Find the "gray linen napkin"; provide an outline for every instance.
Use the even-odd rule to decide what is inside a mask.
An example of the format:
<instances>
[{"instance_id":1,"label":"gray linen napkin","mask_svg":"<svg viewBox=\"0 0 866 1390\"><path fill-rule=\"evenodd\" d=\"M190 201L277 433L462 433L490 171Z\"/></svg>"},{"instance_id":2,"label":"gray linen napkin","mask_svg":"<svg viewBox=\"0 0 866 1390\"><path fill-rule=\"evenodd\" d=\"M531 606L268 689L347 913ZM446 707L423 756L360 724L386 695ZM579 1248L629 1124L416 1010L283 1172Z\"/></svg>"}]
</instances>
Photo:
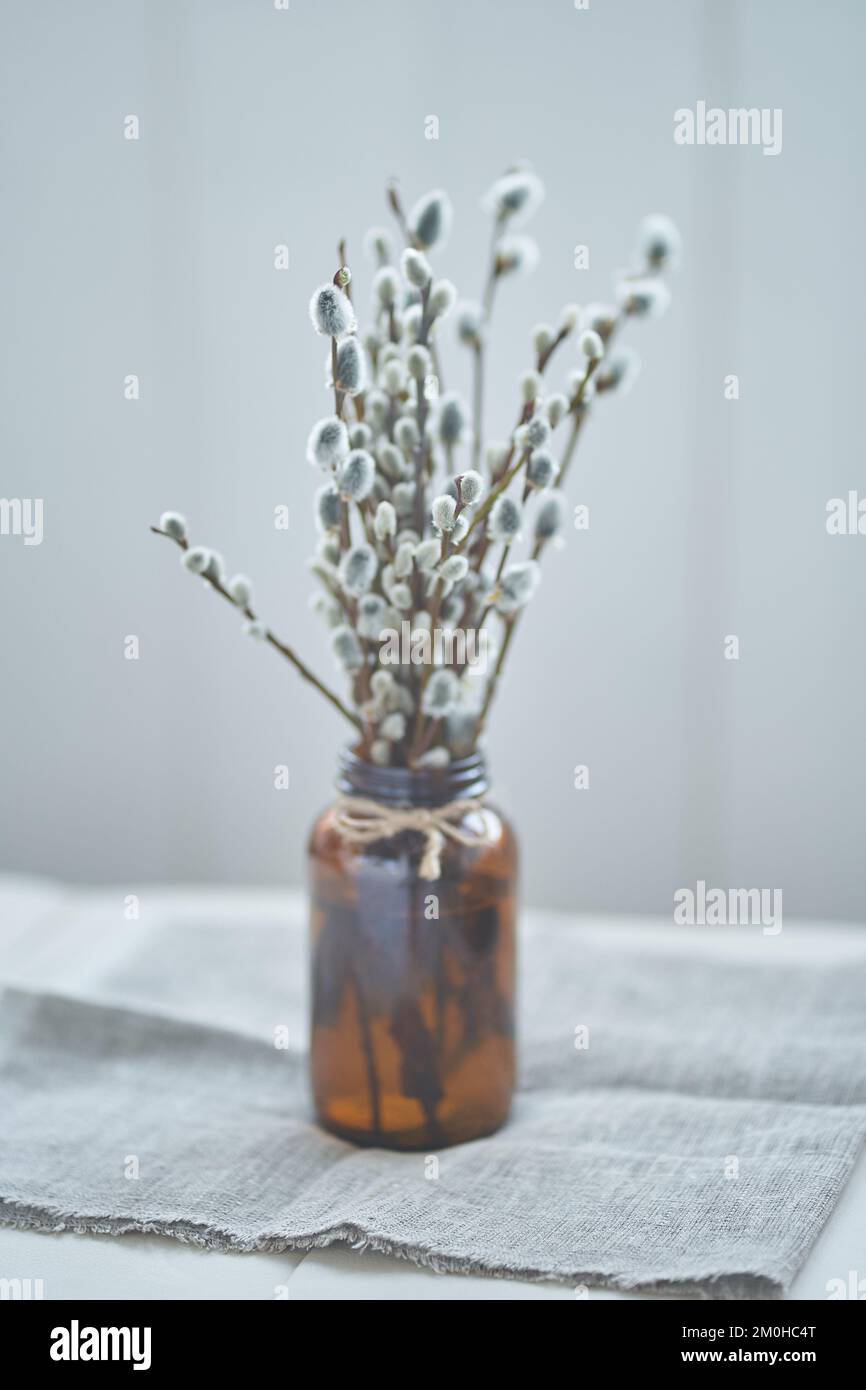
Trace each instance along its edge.
<instances>
[{"instance_id":1,"label":"gray linen napkin","mask_svg":"<svg viewBox=\"0 0 866 1390\"><path fill-rule=\"evenodd\" d=\"M789 1285L846 1182L866 1129L865 944L831 965L781 948L781 938L758 940L746 959L705 929L633 932L588 930L557 917L532 919L522 944L522 1082L512 1120L500 1134L438 1154L438 1175L423 1155L356 1149L310 1123L302 1042L303 927L299 910L265 913L231 903L220 910L167 900L150 908L148 924L124 934L110 915L90 934L87 906L78 905L74 940L89 969L45 968L68 948L70 929L41 934L40 990L18 961L0 1011L0 1222L46 1229L156 1232L218 1248L271 1249L352 1241L443 1269L712 1297L777 1296ZM286 1024L293 1047L274 1047L274 1028Z\"/></svg>"}]
</instances>

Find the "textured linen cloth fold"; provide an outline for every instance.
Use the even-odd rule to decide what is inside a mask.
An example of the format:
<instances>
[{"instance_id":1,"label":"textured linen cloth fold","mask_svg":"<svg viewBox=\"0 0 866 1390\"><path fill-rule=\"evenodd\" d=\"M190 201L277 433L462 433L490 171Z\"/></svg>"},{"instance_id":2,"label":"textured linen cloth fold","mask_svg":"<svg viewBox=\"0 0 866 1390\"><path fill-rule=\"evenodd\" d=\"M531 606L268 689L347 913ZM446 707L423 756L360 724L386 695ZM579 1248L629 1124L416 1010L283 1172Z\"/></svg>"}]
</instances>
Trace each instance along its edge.
<instances>
[{"instance_id":1,"label":"textured linen cloth fold","mask_svg":"<svg viewBox=\"0 0 866 1390\"><path fill-rule=\"evenodd\" d=\"M708 1297L778 1296L790 1284L849 1176L866 1129L866 946L852 932L836 951L803 951L795 928L769 939L744 929L600 926L551 915L530 915L522 935L522 1079L512 1120L498 1135L441 1152L433 1180L423 1155L356 1149L311 1123L304 1060L304 908L297 895L144 893L139 922L126 923L118 894L64 894L52 889L40 914L28 894L26 926L9 930L16 895L0 893L6 928L0 938L0 1224L116 1233L150 1231L216 1248L250 1250L358 1242L438 1268ZM290 1045L274 1046L278 1029Z\"/></svg>"}]
</instances>

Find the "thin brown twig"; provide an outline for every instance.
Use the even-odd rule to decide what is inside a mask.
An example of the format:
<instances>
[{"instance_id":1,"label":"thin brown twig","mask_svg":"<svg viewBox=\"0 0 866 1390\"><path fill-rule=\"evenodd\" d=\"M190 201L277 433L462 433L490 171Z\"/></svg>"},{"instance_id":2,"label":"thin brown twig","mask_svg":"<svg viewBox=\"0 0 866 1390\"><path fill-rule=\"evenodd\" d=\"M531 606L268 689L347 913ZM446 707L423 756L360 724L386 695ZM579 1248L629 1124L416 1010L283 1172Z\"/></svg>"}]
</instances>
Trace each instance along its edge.
<instances>
[{"instance_id":1,"label":"thin brown twig","mask_svg":"<svg viewBox=\"0 0 866 1390\"><path fill-rule=\"evenodd\" d=\"M484 348L480 338L473 349L473 433L472 466L477 470L480 464L483 439L483 414L484 394L483 385L484 361Z\"/></svg>"},{"instance_id":2,"label":"thin brown twig","mask_svg":"<svg viewBox=\"0 0 866 1390\"><path fill-rule=\"evenodd\" d=\"M265 640L285 657L294 667L302 678L313 685L353 726L362 731L361 720L350 711L337 694L326 686L290 647L275 635L270 628L265 628ZM257 621L256 615L250 605L240 608L222 582L204 573L201 577L218 593L238 611L242 612L249 621ZM173 541L182 550L186 551L189 547L188 541L170 535L159 527L151 526L150 531Z\"/></svg>"},{"instance_id":3,"label":"thin brown twig","mask_svg":"<svg viewBox=\"0 0 866 1390\"><path fill-rule=\"evenodd\" d=\"M558 482L561 488L573 458L581 432L588 413L588 408L584 406L584 396L590 380L599 363L591 362L587 367L585 374L570 405L570 412L573 416L573 426L562 459ZM508 651L522 611L518 610L506 621L506 634L493 672L487 687L476 731L476 739L481 736L492 701L497 689ZM624 315L619 313L608 336L607 347L624 320ZM538 560L546 542L539 538L534 546L531 559Z\"/></svg>"},{"instance_id":4,"label":"thin brown twig","mask_svg":"<svg viewBox=\"0 0 866 1390\"><path fill-rule=\"evenodd\" d=\"M516 613L509 618L503 620L505 624L505 634L492 675L486 690L476 729L476 739L480 737L485 725L490 706L497 689L504 665L506 656L516 627L518 614Z\"/></svg>"}]
</instances>

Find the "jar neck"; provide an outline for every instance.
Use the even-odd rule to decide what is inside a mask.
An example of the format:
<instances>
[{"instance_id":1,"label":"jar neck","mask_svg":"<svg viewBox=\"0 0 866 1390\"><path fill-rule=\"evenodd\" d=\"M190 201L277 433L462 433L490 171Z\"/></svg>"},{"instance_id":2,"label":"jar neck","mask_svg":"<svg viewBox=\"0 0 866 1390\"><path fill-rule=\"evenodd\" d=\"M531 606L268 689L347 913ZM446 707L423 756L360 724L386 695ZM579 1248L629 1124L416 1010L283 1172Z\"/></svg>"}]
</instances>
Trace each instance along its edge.
<instances>
[{"instance_id":1,"label":"jar neck","mask_svg":"<svg viewBox=\"0 0 866 1390\"><path fill-rule=\"evenodd\" d=\"M453 761L445 768L412 769L404 767L380 767L360 757L348 747L339 753L336 785L341 794L368 798L389 805L431 807L445 804L453 800L484 796L489 789L485 761L480 751Z\"/></svg>"}]
</instances>

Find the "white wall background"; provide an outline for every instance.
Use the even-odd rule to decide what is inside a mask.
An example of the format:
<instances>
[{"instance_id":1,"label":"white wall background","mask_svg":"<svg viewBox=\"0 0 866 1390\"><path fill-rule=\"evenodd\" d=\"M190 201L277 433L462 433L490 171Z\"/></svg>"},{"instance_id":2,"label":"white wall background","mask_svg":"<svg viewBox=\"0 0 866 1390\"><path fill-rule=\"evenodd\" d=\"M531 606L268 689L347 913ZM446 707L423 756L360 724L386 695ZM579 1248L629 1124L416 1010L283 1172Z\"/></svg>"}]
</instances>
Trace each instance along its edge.
<instances>
[{"instance_id":1,"label":"white wall background","mask_svg":"<svg viewBox=\"0 0 866 1390\"><path fill-rule=\"evenodd\" d=\"M263 614L331 676L326 639L307 612L312 475L303 457L308 426L324 410L322 351L305 318L310 289L334 271L336 238L347 236L361 305L370 281L359 247L366 226L387 220L382 185L397 174L408 201L432 186L447 186L456 206L455 235L438 265L471 298L479 294L487 226L477 202L489 180L517 157L533 160L549 191L534 228L544 253L536 276L502 289L487 423L495 436L510 424L530 326L570 302L607 297L609 273L624 263L640 215L665 209L680 222L687 248L668 318L633 331L646 370L628 400L608 403L588 429L569 491L591 507L591 529L548 558L546 577L518 641L489 742L497 789L523 836L526 896L545 905L668 912L678 884L782 887L786 915L864 916L864 538L826 535L825 502L865 483L862 412L864 117L861 87L866 11L858 1L592 0L587 12L564 0L442 0L436 5L393 0L293 0L286 14L266 0L89 0L77 5L16 1L2 10L3 495L45 498L44 544L0 536L4 622L2 867L126 885L154 878L299 882L306 828L328 797L341 723L272 653L243 642L231 612L178 569L176 553L146 530L165 506L186 512L199 538L255 577ZM783 108L783 152L674 145L673 111L696 103ZM467 387L467 361L451 348L447 383ZM125 374L141 375L142 400L123 400ZM591 246L591 271L573 269L575 243ZM590 791L572 789L574 764L590 765ZM273 246L290 245L290 272L273 270ZM273 790L274 764L290 765L291 790ZM276 503L292 509L288 535L271 525ZM741 400L723 399L723 376L740 375ZM739 635L740 662L722 659L725 634ZM141 660L123 660L125 635L140 636ZM142 122L138 143L122 139L128 112ZM440 140L424 140L426 115L439 116Z\"/></svg>"}]
</instances>

